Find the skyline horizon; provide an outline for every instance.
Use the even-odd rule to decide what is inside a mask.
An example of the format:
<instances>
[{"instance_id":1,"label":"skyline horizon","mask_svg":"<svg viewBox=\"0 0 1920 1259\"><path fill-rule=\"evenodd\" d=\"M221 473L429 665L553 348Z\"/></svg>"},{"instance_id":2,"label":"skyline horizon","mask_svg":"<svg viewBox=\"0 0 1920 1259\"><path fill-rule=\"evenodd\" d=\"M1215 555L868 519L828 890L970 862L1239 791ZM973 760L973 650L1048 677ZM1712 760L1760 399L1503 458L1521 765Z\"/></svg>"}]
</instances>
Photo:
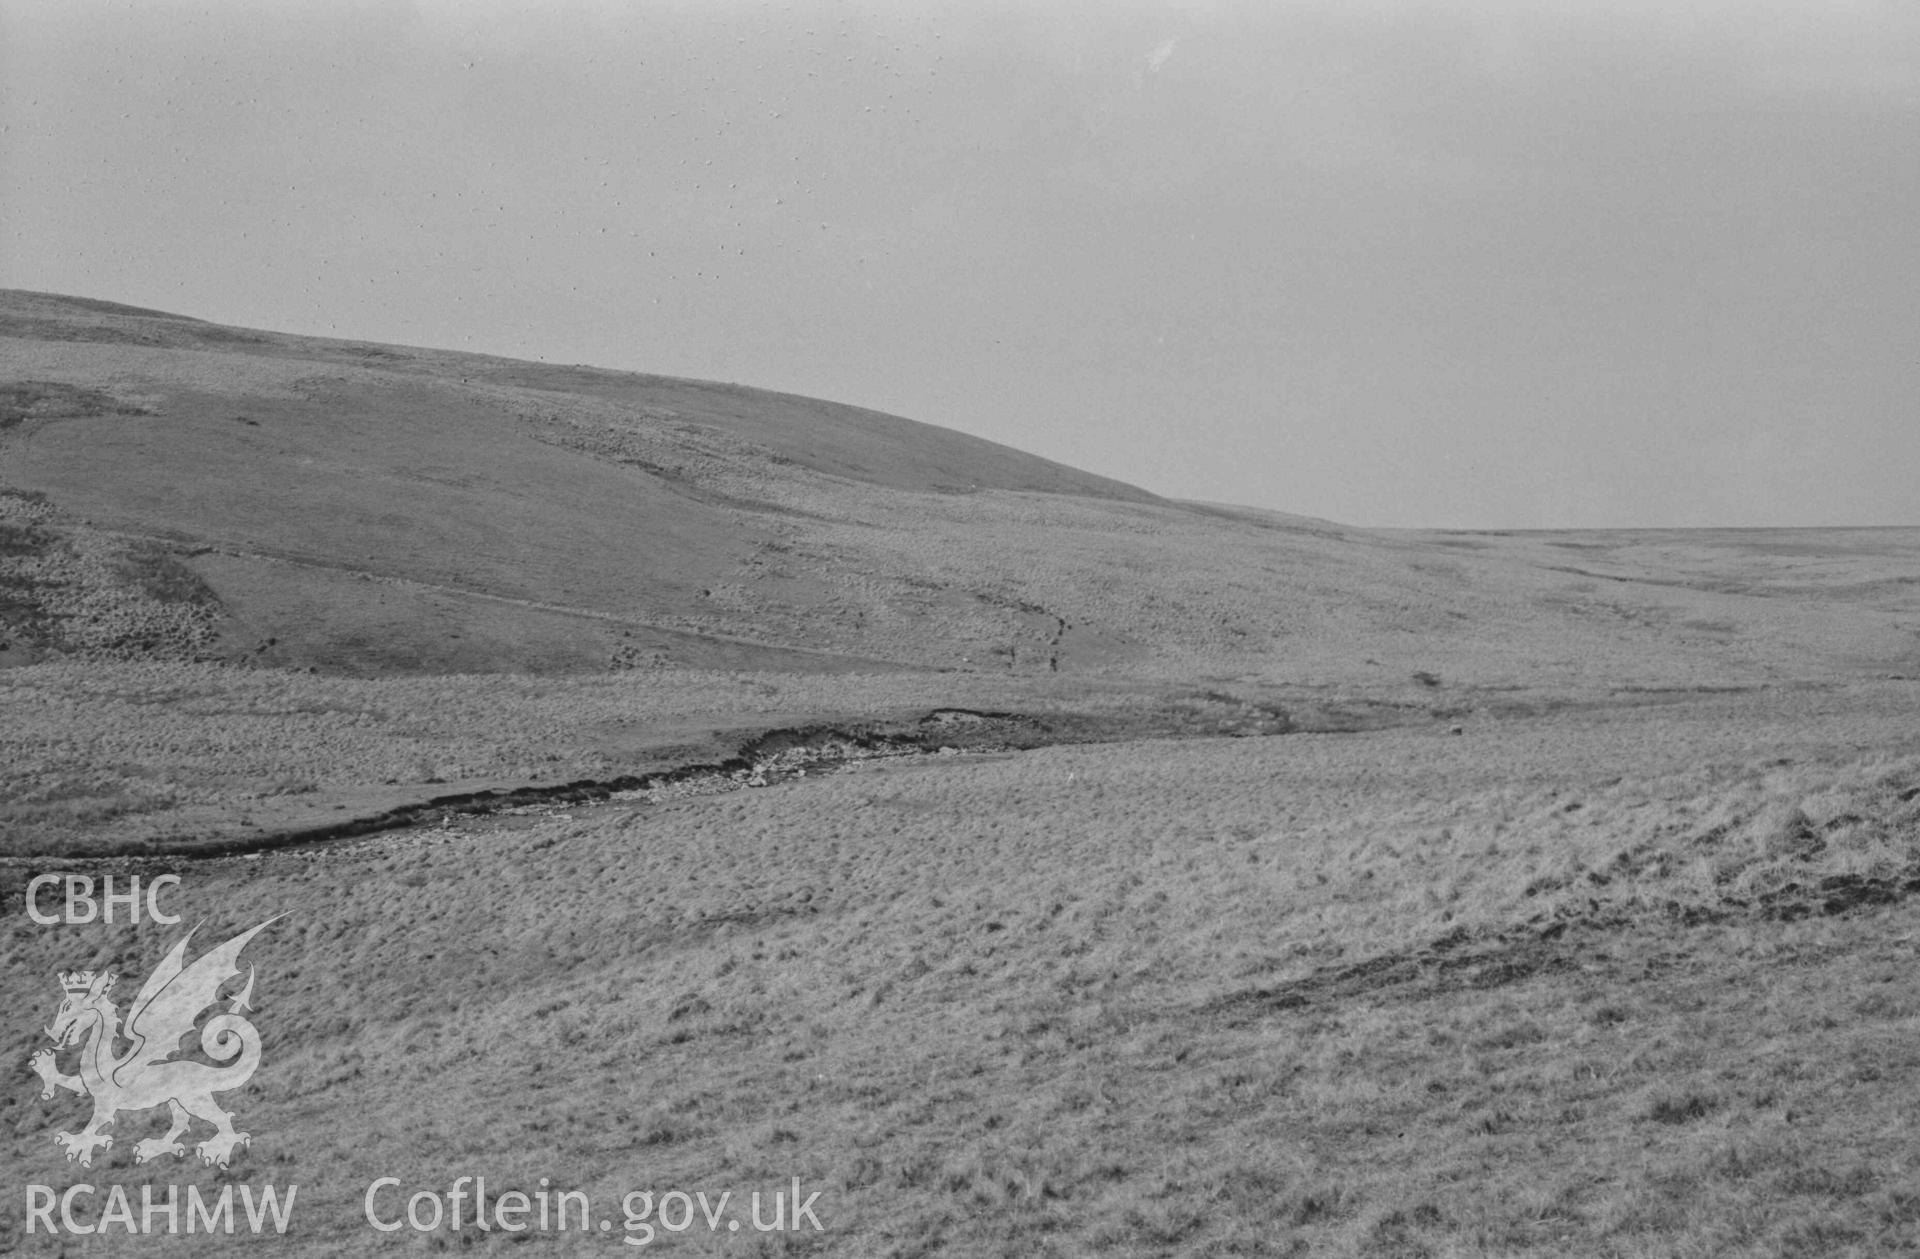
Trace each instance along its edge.
<instances>
[{"instance_id":1,"label":"skyline horizon","mask_svg":"<svg viewBox=\"0 0 1920 1259\"><path fill-rule=\"evenodd\" d=\"M841 398L826 398L744 380L725 380L586 362L573 362L420 342L388 342L359 337L225 323L186 312L139 306L96 295L0 287L0 291L122 307L124 315L177 317L244 331L271 333L353 345L370 345L490 358L734 388L844 406L945 429L1055 463L1064 462L1014 443ZM1861 522L1820 524L1588 525L1557 526L1386 524L1321 516L1253 503L1164 493L1145 483L1123 482L1171 503L1261 512L1369 532L1480 534L1504 536L1537 533L1690 533L1780 531L1839 532L1916 529L1920 523ZM1076 470L1106 476L1095 469L1063 464Z\"/></svg>"},{"instance_id":2,"label":"skyline horizon","mask_svg":"<svg viewBox=\"0 0 1920 1259\"><path fill-rule=\"evenodd\" d=\"M187 0L157 9L0 2L0 285L161 308L224 324L726 382L855 405L970 434L1177 499L1229 503L1380 529L1899 527L1920 524L1919 305L1920 13L1887 2L1399 0L1266 6L1229 0L1012 0L630 6L587 0L543 7L424 0L264 12L233 0Z\"/></svg>"}]
</instances>

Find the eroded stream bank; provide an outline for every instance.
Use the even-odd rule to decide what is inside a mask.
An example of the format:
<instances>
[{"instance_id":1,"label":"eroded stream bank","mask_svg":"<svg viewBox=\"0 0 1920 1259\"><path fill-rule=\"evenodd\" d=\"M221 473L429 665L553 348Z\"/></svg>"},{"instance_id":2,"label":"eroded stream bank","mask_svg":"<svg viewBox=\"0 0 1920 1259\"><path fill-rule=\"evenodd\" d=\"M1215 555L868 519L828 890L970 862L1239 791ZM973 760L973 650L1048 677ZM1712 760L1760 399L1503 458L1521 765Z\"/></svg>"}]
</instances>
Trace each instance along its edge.
<instances>
[{"instance_id":1,"label":"eroded stream bank","mask_svg":"<svg viewBox=\"0 0 1920 1259\"><path fill-rule=\"evenodd\" d=\"M200 838L152 837L99 846L76 845L76 851L0 858L0 865L23 869L77 859L126 863L231 858L342 841L464 817L495 815L608 801L653 801L769 785L871 759L1023 751L1052 745L1119 742L1146 738L1261 737L1300 732L1348 732L1406 723L1410 714L1390 708L1317 709L1303 721L1274 705L1237 702L1203 709L1177 704L1123 715L1052 712L1033 714L944 707L901 721L831 722L765 729L739 742L731 755L642 772L477 790L443 792L314 824Z\"/></svg>"}]
</instances>

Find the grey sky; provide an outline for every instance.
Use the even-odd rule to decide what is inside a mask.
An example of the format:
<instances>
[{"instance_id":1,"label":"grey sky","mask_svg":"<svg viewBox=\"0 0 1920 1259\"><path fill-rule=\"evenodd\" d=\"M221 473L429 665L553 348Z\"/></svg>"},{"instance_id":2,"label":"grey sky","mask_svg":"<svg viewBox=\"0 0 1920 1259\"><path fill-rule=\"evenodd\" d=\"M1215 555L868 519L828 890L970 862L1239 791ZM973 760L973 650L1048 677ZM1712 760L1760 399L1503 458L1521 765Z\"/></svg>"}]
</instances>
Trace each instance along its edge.
<instances>
[{"instance_id":1,"label":"grey sky","mask_svg":"<svg viewBox=\"0 0 1920 1259\"><path fill-rule=\"evenodd\" d=\"M0 285L79 293L243 324L740 381L868 405L979 434L1176 496L1235 501L1366 524L1488 526L1920 523L1920 7L1909 3L1502 0L1102 3L110 3L0 0Z\"/></svg>"}]
</instances>

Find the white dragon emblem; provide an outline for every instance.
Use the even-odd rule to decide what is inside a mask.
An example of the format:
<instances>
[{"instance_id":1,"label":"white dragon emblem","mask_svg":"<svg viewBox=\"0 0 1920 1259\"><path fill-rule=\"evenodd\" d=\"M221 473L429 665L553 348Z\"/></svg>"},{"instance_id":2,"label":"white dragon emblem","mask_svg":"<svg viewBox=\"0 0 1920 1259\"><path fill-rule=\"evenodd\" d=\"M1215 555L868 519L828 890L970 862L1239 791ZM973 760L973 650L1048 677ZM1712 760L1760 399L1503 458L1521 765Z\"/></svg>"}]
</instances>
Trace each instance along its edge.
<instances>
[{"instance_id":1,"label":"white dragon emblem","mask_svg":"<svg viewBox=\"0 0 1920 1259\"><path fill-rule=\"evenodd\" d=\"M100 1132L124 1111L144 1111L167 1104L172 1123L165 1136L140 1140L135 1147L135 1162L143 1163L167 1153L183 1158L187 1150L178 1142L194 1118L213 1124L217 1132L198 1145L204 1162L226 1168L235 1148L250 1143L250 1135L233 1129L233 1116L214 1102L212 1094L242 1087L260 1062L260 1034L238 1011L252 1009L253 970L250 966L245 988L201 1028L199 1047L220 1066L173 1058L201 1015L218 1000L221 987L238 974L237 957L254 935L274 920L269 919L186 964L184 958L193 930L178 941L145 982L128 1011L123 1033L119 1009L108 999L117 975L110 972L59 972L66 995L51 1026L44 1029L56 1046L33 1054L28 1064L43 1080L42 1099L52 1098L58 1088L93 1097L94 1109L90 1123L78 1134L61 1131L54 1136L69 1160L90 1167L95 1149L111 1148L113 1138ZM62 1074L56 1064L56 1053L81 1044L78 1074ZM116 1057L114 1043L124 1039L132 1046Z\"/></svg>"}]
</instances>

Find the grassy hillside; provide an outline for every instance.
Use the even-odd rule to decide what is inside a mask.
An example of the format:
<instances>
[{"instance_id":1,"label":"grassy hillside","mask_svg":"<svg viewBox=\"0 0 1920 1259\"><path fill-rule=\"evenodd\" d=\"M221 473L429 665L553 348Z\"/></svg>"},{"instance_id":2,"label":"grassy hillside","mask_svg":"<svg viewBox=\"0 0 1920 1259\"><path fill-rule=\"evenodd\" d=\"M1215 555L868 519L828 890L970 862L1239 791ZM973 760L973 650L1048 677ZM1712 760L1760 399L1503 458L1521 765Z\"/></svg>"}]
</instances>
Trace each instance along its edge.
<instances>
[{"instance_id":1,"label":"grassy hillside","mask_svg":"<svg viewBox=\"0 0 1920 1259\"><path fill-rule=\"evenodd\" d=\"M1920 1249L1912 968L1920 886L1920 531L1384 532L1227 505L1174 502L971 438L858 409L731 386L242 330L99 301L0 293L0 915L0 1065L0 1249L54 1255L74 1239L25 1233L23 1185L106 1186L300 1186L289 1238L88 1238L102 1252L512 1250L502 1232L374 1233L360 1212L376 1176L442 1195L461 1176L586 1193L616 1247L627 1192L733 1194L730 1210L650 1240L676 1252L742 1255L1875 1255ZM126 1115L91 1169L65 1163L50 1136L85 1120L81 1098L43 1098L27 1067L61 998L57 969L117 968L122 1006L180 933L150 924L30 925L20 893L39 871L181 875L175 908L207 944L281 913L252 948L265 1065L226 1100L255 1139L227 1168L132 1158L160 1114ZM755 1232L746 1196L791 1187L817 1191L821 1232ZM573 1237L525 1234L542 1253L578 1254Z\"/></svg>"},{"instance_id":2,"label":"grassy hillside","mask_svg":"<svg viewBox=\"0 0 1920 1259\"><path fill-rule=\"evenodd\" d=\"M1368 683L1420 674L1505 685L1526 678L1668 685L1915 670L1916 570L1910 536L1851 532L1842 543L1858 570L1805 556L1835 539L1761 534L1720 538L1712 556L1632 535L1585 538L1382 535L1271 513L1177 503L950 431L850 407L724 385L249 331L98 303L13 292L0 302L0 665L53 657L239 661L351 674L575 673L670 666L788 671L921 669ZM1739 556L1739 579L1694 571Z\"/></svg>"},{"instance_id":3,"label":"grassy hillside","mask_svg":"<svg viewBox=\"0 0 1920 1259\"><path fill-rule=\"evenodd\" d=\"M16 293L0 297L0 403L6 405L0 475L11 523L13 652L51 648L244 657L354 672L587 671L668 661L711 666L846 667L875 649L912 663L950 655L944 628L923 626L921 643L847 631L843 651L819 652L812 622L858 620L924 593L896 572L785 573L806 516L791 502L833 501L843 480L909 495L1051 494L1150 504L1150 495L979 440L873 412L731 386L256 333L94 303ZM987 605L970 617L965 593L953 618L1018 632L1019 613Z\"/></svg>"},{"instance_id":4,"label":"grassy hillside","mask_svg":"<svg viewBox=\"0 0 1920 1259\"><path fill-rule=\"evenodd\" d=\"M269 833L466 789L630 775L673 749L712 758L756 723L905 718L943 703L1058 713L1115 704L1158 715L1107 735L1272 712L1301 728L1478 720L1561 707L1920 676L1920 550L1908 530L1538 534L1372 532L1256 509L1171 502L962 435L854 408L730 386L242 330L104 303L14 292L0 295L0 686L14 719L0 727L0 851Z\"/></svg>"}]
</instances>

